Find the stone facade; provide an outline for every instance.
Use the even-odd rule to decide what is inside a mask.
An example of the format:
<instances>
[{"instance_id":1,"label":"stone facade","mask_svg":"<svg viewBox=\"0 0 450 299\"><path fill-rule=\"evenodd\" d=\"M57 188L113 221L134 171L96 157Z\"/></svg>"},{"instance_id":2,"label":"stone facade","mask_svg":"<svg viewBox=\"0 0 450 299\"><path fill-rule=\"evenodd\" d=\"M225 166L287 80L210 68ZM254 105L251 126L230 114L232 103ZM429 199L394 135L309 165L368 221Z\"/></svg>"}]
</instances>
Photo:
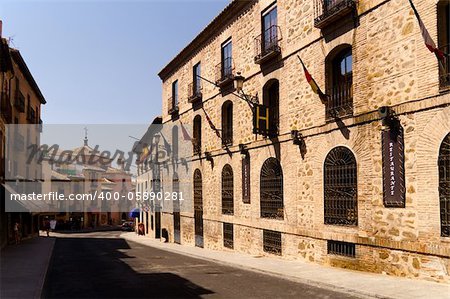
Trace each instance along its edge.
<instances>
[{"instance_id":1,"label":"stone facade","mask_svg":"<svg viewBox=\"0 0 450 299\"><path fill-rule=\"evenodd\" d=\"M171 124L174 118L168 111L173 82L178 79L179 93L179 120L190 125L196 115L202 116L202 153L208 151L213 155L214 167L203 157L192 162L192 169L200 169L203 177L203 213L204 247L219 250L231 250L223 246L222 222L234 223L234 250L254 255L268 255L263 249L263 229L281 232L282 258L299 259L327 265L407 277L450 282L450 238L441 236L440 228L438 155L441 142L450 131L450 92L439 84L439 70L437 58L424 46L418 23L407 0L359 1L352 22L320 30L314 26L314 0L285 0L277 2L281 57L268 68L254 63L254 38L261 33L261 15L274 1L256 1L234 1L187 47L160 72L163 83L163 123ZM232 37L234 68L245 77L244 90L246 94L257 95L262 103L264 85L275 78L279 83L279 134L276 140L253 135L252 112L247 103L232 94L221 93L214 85L203 82L203 107L217 127L221 127L222 104L226 101L233 102L233 143L230 147L231 156L222 147L221 141L209 127L202 109L195 109L188 101L188 86L192 81L192 67L200 61L202 77L215 81L215 67L221 60L221 43ZM357 164L357 226L341 226L324 224L324 161L329 151L338 146L346 147L354 154ZM353 114L338 121L326 120L324 105L308 84L297 56L301 56L310 73L323 89L327 86L327 57L340 45L350 45L352 52L353 86ZM381 106L390 106L397 115L404 130L405 154L406 201L404 208L386 208L383 204L381 134L382 124L378 111ZM263 163L270 157L278 158L282 167L284 216L281 220L260 218L260 174ZM230 164L234 172L234 215L223 215L221 208L221 172L225 164ZM246 144L251 158L251 197L249 204L242 201L241 160L238 144ZM437 1L415 1L418 10L433 39L437 40ZM181 245L194 246L194 211L181 213ZM341 241L355 244L355 258L327 253L327 240ZM170 213L162 213L161 228L167 230L170 243L174 240L174 216ZM291 130L299 130L305 139L306 151L302 153L291 137ZM138 183L152 180L148 172L138 178Z\"/></svg>"}]
</instances>

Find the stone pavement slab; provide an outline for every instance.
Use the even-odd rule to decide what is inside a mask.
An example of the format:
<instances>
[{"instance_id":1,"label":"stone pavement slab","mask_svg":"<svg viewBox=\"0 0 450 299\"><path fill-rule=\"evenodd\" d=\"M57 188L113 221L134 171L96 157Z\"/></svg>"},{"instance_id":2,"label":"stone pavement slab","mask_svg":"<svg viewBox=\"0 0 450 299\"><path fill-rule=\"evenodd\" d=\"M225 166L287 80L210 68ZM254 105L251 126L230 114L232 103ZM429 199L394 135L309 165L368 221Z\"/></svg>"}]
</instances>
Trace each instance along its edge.
<instances>
[{"instance_id":1,"label":"stone pavement slab","mask_svg":"<svg viewBox=\"0 0 450 299\"><path fill-rule=\"evenodd\" d=\"M218 251L171 243L166 243L130 232L120 234L121 238L141 244L203 259L247 269L296 281L334 290L342 291L363 297L412 299L417 298L450 299L450 285L446 284L420 280L415 280L372 273L330 267L299 261L285 260L273 257L256 257L235 252Z\"/></svg>"},{"instance_id":2,"label":"stone pavement slab","mask_svg":"<svg viewBox=\"0 0 450 299\"><path fill-rule=\"evenodd\" d=\"M38 237L24 241L18 245L10 245L0 251L0 263L1 267L0 274L0 298L40 298L53 248L55 242L55 238Z\"/></svg>"}]
</instances>

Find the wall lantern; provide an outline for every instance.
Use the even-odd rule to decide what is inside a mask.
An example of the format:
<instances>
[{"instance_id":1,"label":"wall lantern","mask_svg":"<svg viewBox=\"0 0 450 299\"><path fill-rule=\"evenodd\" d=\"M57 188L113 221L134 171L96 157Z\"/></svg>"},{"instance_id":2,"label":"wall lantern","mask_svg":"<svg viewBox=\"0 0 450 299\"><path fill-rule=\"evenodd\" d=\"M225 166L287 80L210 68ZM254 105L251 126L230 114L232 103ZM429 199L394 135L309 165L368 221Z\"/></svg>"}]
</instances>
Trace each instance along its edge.
<instances>
[{"instance_id":1,"label":"wall lantern","mask_svg":"<svg viewBox=\"0 0 450 299\"><path fill-rule=\"evenodd\" d=\"M400 122L394 111L391 107L387 106L383 106L378 109L378 114L382 121L382 130L392 129L396 129L400 126Z\"/></svg>"},{"instance_id":2,"label":"wall lantern","mask_svg":"<svg viewBox=\"0 0 450 299\"><path fill-rule=\"evenodd\" d=\"M242 92L243 88L243 84L244 84L245 77L242 76L240 72L238 72L236 76L234 78L234 85L237 92Z\"/></svg>"},{"instance_id":3,"label":"wall lantern","mask_svg":"<svg viewBox=\"0 0 450 299\"><path fill-rule=\"evenodd\" d=\"M244 159L248 157L249 153L247 146L243 144L239 144L239 151L241 155L241 158Z\"/></svg>"}]
</instances>

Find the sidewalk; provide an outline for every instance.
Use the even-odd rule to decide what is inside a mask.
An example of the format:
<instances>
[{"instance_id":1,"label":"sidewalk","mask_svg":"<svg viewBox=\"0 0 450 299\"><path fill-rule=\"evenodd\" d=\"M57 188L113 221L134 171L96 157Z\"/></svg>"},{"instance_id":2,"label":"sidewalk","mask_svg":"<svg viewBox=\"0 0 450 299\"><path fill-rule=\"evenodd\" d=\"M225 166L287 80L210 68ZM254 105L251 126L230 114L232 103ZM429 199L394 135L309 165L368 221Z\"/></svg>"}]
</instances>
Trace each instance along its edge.
<instances>
[{"instance_id":1,"label":"sidewalk","mask_svg":"<svg viewBox=\"0 0 450 299\"><path fill-rule=\"evenodd\" d=\"M156 240L141 236L137 236L134 232L129 233L122 233L121 238L148 246L198 258L216 262L280 277L291 280L346 293L364 297L387 298L402 298L406 299L419 298L447 299L450 298L450 285L418 280L414 280L384 275L323 266L316 264L299 261L292 261L268 257L260 257L256 258L252 256L233 252L216 251L171 243L164 243Z\"/></svg>"},{"instance_id":2,"label":"sidewalk","mask_svg":"<svg viewBox=\"0 0 450 299\"><path fill-rule=\"evenodd\" d=\"M55 238L36 237L32 239L24 241L18 245L12 245L8 246L1 251L0 256L1 271L0 274L0 298L40 298L53 248L55 242Z\"/></svg>"}]
</instances>

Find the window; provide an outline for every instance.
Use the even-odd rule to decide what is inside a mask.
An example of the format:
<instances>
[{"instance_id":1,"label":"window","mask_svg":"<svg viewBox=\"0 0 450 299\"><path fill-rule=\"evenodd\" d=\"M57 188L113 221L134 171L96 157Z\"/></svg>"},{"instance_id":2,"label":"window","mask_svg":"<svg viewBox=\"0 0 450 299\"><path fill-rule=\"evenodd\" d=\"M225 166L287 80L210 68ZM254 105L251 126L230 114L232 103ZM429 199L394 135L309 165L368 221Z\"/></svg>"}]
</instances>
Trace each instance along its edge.
<instances>
[{"instance_id":1,"label":"window","mask_svg":"<svg viewBox=\"0 0 450 299\"><path fill-rule=\"evenodd\" d=\"M227 164L223 167L222 174L222 214L226 214L233 215L234 211L234 191L233 176L233 172L232 167L228 164Z\"/></svg>"},{"instance_id":2,"label":"window","mask_svg":"<svg viewBox=\"0 0 450 299\"><path fill-rule=\"evenodd\" d=\"M440 210L441 234L442 237L450 237L450 133L448 133L442 142L439 153L438 161L439 175L439 188Z\"/></svg>"},{"instance_id":3,"label":"window","mask_svg":"<svg viewBox=\"0 0 450 299\"><path fill-rule=\"evenodd\" d=\"M278 255L282 255L282 247L281 232L279 232L268 230L263 230L263 250L266 252Z\"/></svg>"},{"instance_id":4,"label":"window","mask_svg":"<svg viewBox=\"0 0 450 299\"><path fill-rule=\"evenodd\" d=\"M174 107L178 107L178 102L179 104L178 97L178 80L176 80L176 81L172 83L172 97L173 105Z\"/></svg>"},{"instance_id":5,"label":"window","mask_svg":"<svg viewBox=\"0 0 450 299\"><path fill-rule=\"evenodd\" d=\"M443 52L449 54L450 52L450 2L447 0L441 0L438 4L437 8L438 10L437 14L438 22L438 41L439 49ZM450 57L448 54L441 63L439 67L440 80L440 84L441 88L445 88L450 86Z\"/></svg>"},{"instance_id":6,"label":"window","mask_svg":"<svg viewBox=\"0 0 450 299\"><path fill-rule=\"evenodd\" d=\"M194 172L193 184L194 184L193 188L194 196L194 224L195 242L195 246L199 247L203 247L203 211L202 188L202 175L200 170L196 169Z\"/></svg>"},{"instance_id":7,"label":"window","mask_svg":"<svg viewBox=\"0 0 450 299\"><path fill-rule=\"evenodd\" d=\"M232 145L233 141L233 105L231 101L227 101L223 104L222 109L222 142L224 146Z\"/></svg>"},{"instance_id":8,"label":"window","mask_svg":"<svg viewBox=\"0 0 450 299\"><path fill-rule=\"evenodd\" d=\"M233 224L231 223L223 223L223 246L227 248L233 249L234 247L234 233Z\"/></svg>"},{"instance_id":9,"label":"window","mask_svg":"<svg viewBox=\"0 0 450 299\"><path fill-rule=\"evenodd\" d=\"M279 118L280 120L279 113L279 81L275 79L268 81L265 85L263 89L263 105L269 107L269 136L272 137L278 135L279 129Z\"/></svg>"},{"instance_id":10,"label":"window","mask_svg":"<svg viewBox=\"0 0 450 299\"><path fill-rule=\"evenodd\" d=\"M201 85L201 78L198 76L201 76L201 65L199 61L193 68L193 73L194 91L196 93L200 93Z\"/></svg>"},{"instance_id":11,"label":"window","mask_svg":"<svg viewBox=\"0 0 450 299\"><path fill-rule=\"evenodd\" d=\"M330 254L343 256L348 257L352 257L352 258L356 256L356 251L355 244L353 243L344 242L328 240L327 243L327 253Z\"/></svg>"},{"instance_id":12,"label":"window","mask_svg":"<svg viewBox=\"0 0 450 299\"><path fill-rule=\"evenodd\" d=\"M270 8L270 10L264 14L263 15L262 19L263 37L263 52L266 52L271 49L275 47L273 46L278 46L278 40L277 19L277 6Z\"/></svg>"},{"instance_id":13,"label":"window","mask_svg":"<svg viewBox=\"0 0 450 299\"><path fill-rule=\"evenodd\" d=\"M283 177L282 170L281 166L279 162L276 158L268 158L264 163L261 170L260 179L260 201L261 217L265 218L269 218L284 219L283 191Z\"/></svg>"},{"instance_id":14,"label":"window","mask_svg":"<svg viewBox=\"0 0 450 299\"><path fill-rule=\"evenodd\" d=\"M357 173L356 160L353 154L348 148L340 146L335 148L330 151L325 160L324 167L324 220L325 224L340 225L357 225Z\"/></svg>"},{"instance_id":15,"label":"window","mask_svg":"<svg viewBox=\"0 0 450 299\"><path fill-rule=\"evenodd\" d=\"M353 111L352 77L352 51L351 46L345 45L338 48L331 52L326 61L327 71L327 94L330 98L326 106L326 118L328 119L352 115Z\"/></svg>"},{"instance_id":16,"label":"window","mask_svg":"<svg viewBox=\"0 0 450 299\"><path fill-rule=\"evenodd\" d=\"M178 135L178 126L174 126L172 129L172 150L173 160L176 161L178 160L179 145L178 140L179 136Z\"/></svg>"},{"instance_id":17,"label":"window","mask_svg":"<svg viewBox=\"0 0 450 299\"><path fill-rule=\"evenodd\" d=\"M193 141L192 139L193 147L193 151L194 155L198 155L201 154L201 117L202 116L198 115L194 117L193 132Z\"/></svg>"},{"instance_id":18,"label":"window","mask_svg":"<svg viewBox=\"0 0 450 299\"><path fill-rule=\"evenodd\" d=\"M172 192L177 194L176 200L173 200L173 210L174 232L174 242L180 244L181 242L181 231L180 233L181 227L180 207L180 203L178 199L179 187L179 178L177 173L173 173L172 184Z\"/></svg>"},{"instance_id":19,"label":"window","mask_svg":"<svg viewBox=\"0 0 450 299\"><path fill-rule=\"evenodd\" d=\"M233 41L229 40L222 45L222 77L224 78L228 77L232 75L232 42Z\"/></svg>"}]
</instances>

